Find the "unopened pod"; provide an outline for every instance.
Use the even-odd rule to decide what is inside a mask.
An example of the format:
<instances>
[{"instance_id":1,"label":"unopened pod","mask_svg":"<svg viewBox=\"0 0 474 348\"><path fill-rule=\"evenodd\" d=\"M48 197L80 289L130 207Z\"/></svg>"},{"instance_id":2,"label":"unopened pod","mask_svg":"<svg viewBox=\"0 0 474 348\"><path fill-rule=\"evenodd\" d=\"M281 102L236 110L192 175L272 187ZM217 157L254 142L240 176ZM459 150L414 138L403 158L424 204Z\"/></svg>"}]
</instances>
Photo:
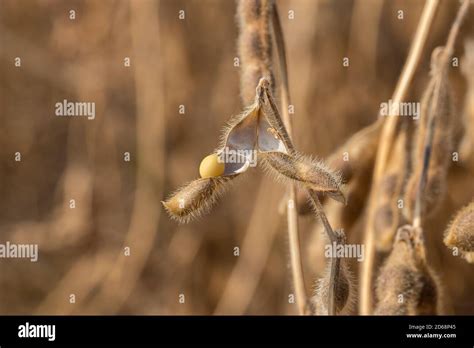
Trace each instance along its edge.
<instances>
[{"instance_id":1,"label":"unopened pod","mask_svg":"<svg viewBox=\"0 0 474 348\"><path fill-rule=\"evenodd\" d=\"M381 268L376 283L376 293L377 303L375 309L374 314L379 315L432 315L439 314L441 307L441 289L440 282L437 276L427 263L423 238L423 232L421 228L416 228L410 225L405 225L398 229L392 250L385 263Z\"/></svg>"}]
</instances>

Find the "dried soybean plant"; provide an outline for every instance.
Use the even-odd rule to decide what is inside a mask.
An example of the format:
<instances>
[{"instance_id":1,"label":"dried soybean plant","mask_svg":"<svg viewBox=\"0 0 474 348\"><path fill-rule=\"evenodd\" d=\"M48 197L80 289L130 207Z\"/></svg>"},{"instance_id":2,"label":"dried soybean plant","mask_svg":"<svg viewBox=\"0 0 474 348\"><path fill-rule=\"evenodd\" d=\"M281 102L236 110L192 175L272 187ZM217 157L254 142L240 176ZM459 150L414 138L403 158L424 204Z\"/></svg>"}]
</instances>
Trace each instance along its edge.
<instances>
[{"instance_id":1,"label":"dried soybean plant","mask_svg":"<svg viewBox=\"0 0 474 348\"><path fill-rule=\"evenodd\" d=\"M163 204L170 216L180 222L187 222L208 212L235 179L258 163L270 176L287 185L288 194L284 197L288 222L289 250L296 301L300 314L332 315L349 313L355 300L354 278L345 258L334 254L330 256L321 278L315 282L315 291L310 303L306 298L298 231L298 211L312 212L320 219L326 245L333 245L333 250L346 246L346 236L342 228L333 230L320 202L332 198L327 207L337 223L351 229L357 223L364 222L365 259L360 273L359 314L397 315L439 314L443 306L443 291L441 282L428 261L424 238L424 222L437 208L446 188L452 153L455 149L454 132L455 115L452 105L448 75L454 44L469 5L469 0L464 0L449 33L446 45L435 49L432 54L430 79L422 98L418 122L394 117L381 118L355 134L329 156L327 163L299 153L292 142L292 126L288 110L290 99L286 62L285 43L276 5L273 0L240 0L237 7L239 30L238 49L241 70L240 91L243 104L247 106L241 114L231 118L223 131L220 144L213 153L203 159L199 169L201 178L193 181L171 195ZM405 99L419 62L440 0L427 0L404 66L391 100L396 105ZM458 252L471 263L473 258L473 202L457 214L445 234L444 243ZM472 48L467 44L462 72L472 71ZM467 129L461 146L463 154L472 152L470 134ZM279 69L276 80L272 60L274 44ZM297 200L296 188L308 198L306 204ZM466 106L465 120L472 119L472 111ZM278 90L281 102L280 109L273 98ZM374 277L375 266L379 264L378 277ZM348 197L351 201L350 210L345 206ZM469 155L461 158L468 162Z\"/></svg>"},{"instance_id":2,"label":"dried soybean plant","mask_svg":"<svg viewBox=\"0 0 474 348\"><path fill-rule=\"evenodd\" d=\"M273 2L273 32L279 58L283 119L280 115L269 89L265 88L265 96L269 102L265 106L269 122L277 132L276 137L281 139L288 153L267 152L262 155L264 167L278 179L289 179L302 185L307 192L311 206L320 218L329 240L336 245L345 242L344 231L334 232L327 219L316 192L321 192L338 201L345 203L345 198L341 190L341 177L333 172L321 161L317 161L297 153L291 140L291 122L288 111L290 101L285 46L277 6ZM337 283L346 281L349 285L353 284L345 272L339 270L348 268L333 255L325 277L327 286L324 290L327 296L319 296L327 309L314 314L338 314L337 305L342 309L349 297L349 291L353 287L347 287L347 296L342 295L338 296L342 289ZM304 283L302 275L299 242L295 206L296 194L294 185L290 184L287 209L288 219L288 228L290 243L290 252L295 288L299 287L300 313L307 312L309 308L300 308L305 297ZM318 290L323 291L321 285ZM261 80L259 86L265 81Z\"/></svg>"},{"instance_id":3,"label":"dried soybean plant","mask_svg":"<svg viewBox=\"0 0 474 348\"><path fill-rule=\"evenodd\" d=\"M392 250L380 271L376 286L376 295L378 302L375 308L375 314L388 315L408 315L439 314L442 307L442 285L427 261L422 223L427 216L434 211L440 201L445 190L447 172L450 165L453 148L453 132L454 114L450 94L448 72L455 42L461 23L467 12L469 1L464 1L459 10L451 30L445 47L438 47L433 51L431 63L431 77L422 99L420 117L413 142L412 157L413 166L405 191L405 215L410 224L398 228ZM462 235L464 249L468 245L469 233L461 233L456 227L449 230L444 242L449 246L454 246L457 235ZM463 225L465 231L464 213L460 212L461 223L455 218L454 225Z\"/></svg>"},{"instance_id":4,"label":"dried soybean plant","mask_svg":"<svg viewBox=\"0 0 474 348\"><path fill-rule=\"evenodd\" d=\"M400 121L394 116L385 120L380 145L376 159L368 212L368 221L365 240L368 251L366 261L363 265L361 276L360 307L361 314L370 314L372 310L372 290L373 272L376 256L381 256L380 252L390 250L390 245L396 230L406 222L410 223L417 232L422 234L421 219L427 217L429 212L434 210L440 201L446 182L446 176L453 148L451 138L453 129L452 122L453 114L448 85L447 73L453 50L453 46L461 24L469 6L469 0L462 3L448 37L446 47L436 49L432 56L431 80L423 97L420 115L421 119L412 136L412 124L408 128L408 136L410 140L404 146L400 144L407 136ZM439 2L435 0L427 0L407 61L392 99L398 102L402 101L412 79ZM384 208L383 195L391 195L390 204ZM398 162L403 163L402 168L394 168L391 163L398 158ZM402 216L395 207L395 202L401 202L396 208L404 208ZM391 177L391 167L399 172Z\"/></svg>"},{"instance_id":5,"label":"dried soybean plant","mask_svg":"<svg viewBox=\"0 0 474 348\"><path fill-rule=\"evenodd\" d=\"M446 176L451 160L453 150L453 123L454 115L448 77L448 66L451 54L447 53L444 48L438 47L433 51L431 72L432 77L422 98L420 117L413 152L413 159L417 164L408 182L405 197L405 213L408 219L416 226L420 226L422 217L435 212L446 190Z\"/></svg>"},{"instance_id":6,"label":"dried soybean plant","mask_svg":"<svg viewBox=\"0 0 474 348\"><path fill-rule=\"evenodd\" d=\"M452 161L453 145L454 114L450 92L448 73L456 39L462 22L466 15L469 7L469 0L465 0L462 4L450 31L445 47L438 47L432 53L431 78L422 100L420 122L418 126L416 143L413 154L414 159L421 158L413 172L407 187L405 200L407 204L408 217L414 227L420 227L422 217L435 210L436 201L440 200L446 180L446 173Z\"/></svg>"},{"instance_id":7,"label":"dried soybean plant","mask_svg":"<svg viewBox=\"0 0 474 348\"><path fill-rule=\"evenodd\" d=\"M347 260L343 257L333 257L330 264L327 265L323 275L316 283L316 288L315 293L312 299L315 314L319 315L323 315L334 314L349 314L355 301L355 286L354 277L349 267ZM342 229L334 230L337 240L336 245L343 246L346 244L346 236ZM328 298L333 301L327 301ZM333 305L333 308L328 307Z\"/></svg>"},{"instance_id":8,"label":"dried soybean plant","mask_svg":"<svg viewBox=\"0 0 474 348\"><path fill-rule=\"evenodd\" d=\"M370 193L368 199L367 217L364 231L365 259L360 271L359 308L359 313L363 315L371 314L373 309L373 277L376 257L376 238L374 222L376 213L378 206L378 202L380 183L385 172L385 167L387 164L391 147L394 141L396 134L398 117L389 117L384 119L381 131L380 140L374 162L374 166ZM393 103L397 105L404 100L420 59L431 26L439 4L439 0L427 0L424 7L406 60L391 99Z\"/></svg>"},{"instance_id":9,"label":"dried soybean plant","mask_svg":"<svg viewBox=\"0 0 474 348\"><path fill-rule=\"evenodd\" d=\"M287 110L289 105L289 93L284 43L276 5L272 0L241 0L238 5L238 14L240 33L238 45L241 62L241 95L244 103L248 104L253 93L253 102L239 115L232 118L224 130L220 146L202 161L199 170L201 178L188 184L171 195L163 204L170 216L180 222L186 222L209 211L232 180L250 168L256 158L273 177L290 184L290 204L295 201L295 183L301 185L306 191L315 212L321 219L329 240L337 245L345 242L344 231L334 232L325 215L317 193L324 194L338 201L345 202L345 198L341 190L342 178L322 162L297 153L290 137L291 124ZM333 254L326 276L321 280L317 295L324 308L317 314L335 314L344 308L350 296L351 282L347 272L347 266ZM288 220L290 243L290 252L294 281L301 314L309 312L302 275L295 207L288 204ZM283 120L273 97L274 85L271 56L272 50L271 32L277 44L280 68ZM272 20L272 29L270 34L270 20Z\"/></svg>"},{"instance_id":10,"label":"dried soybean plant","mask_svg":"<svg viewBox=\"0 0 474 348\"><path fill-rule=\"evenodd\" d=\"M335 174L321 161L314 161L297 153L285 128L268 88L264 88L264 97L269 102L263 105L271 107L267 111L268 119L273 126L280 131L281 138L288 153L283 153L270 152L263 155L263 164L279 179L287 179L296 181L306 189L311 204L316 214L320 218L331 245L338 246L345 242L344 231L334 232L326 217L316 192L321 192L338 201L345 202L344 196L341 190L341 178ZM316 294L317 298L326 297L326 302L325 310L315 313L333 315L338 314L338 308L343 309L349 297L350 285L345 289L339 286L340 282L352 283L345 270L343 263L336 255L332 255L330 265L323 279L320 283L329 285L323 289L319 286ZM323 291L327 293L327 297L319 293ZM259 86L266 81L262 80ZM341 299L337 304L336 299ZM346 291L345 295L340 293Z\"/></svg>"}]
</instances>

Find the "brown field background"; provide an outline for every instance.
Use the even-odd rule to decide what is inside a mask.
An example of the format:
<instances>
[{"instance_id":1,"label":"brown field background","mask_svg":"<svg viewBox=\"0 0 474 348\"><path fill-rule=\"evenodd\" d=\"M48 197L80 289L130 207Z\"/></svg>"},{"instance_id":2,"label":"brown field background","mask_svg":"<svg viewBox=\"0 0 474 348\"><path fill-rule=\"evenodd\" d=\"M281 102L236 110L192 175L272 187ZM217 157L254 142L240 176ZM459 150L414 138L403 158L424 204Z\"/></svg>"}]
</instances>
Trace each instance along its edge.
<instances>
[{"instance_id":1,"label":"brown field background","mask_svg":"<svg viewBox=\"0 0 474 348\"><path fill-rule=\"evenodd\" d=\"M296 314L296 305L287 303L292 290L285 216L277 212L285 189L256 168L244 174L211 213L191 224L179 225L169 219L159 202L181 185L198 177L200 159L213 151L226 120L242 110L239 92L239 68L235 66L237 30L234 1L214 0L110 1L0 0L0 242L39 243L39 261L0 259L0 314ZM324 158L356 131L376 120L380 104L390 98L407 54L424 2L420 0L277 0L286 42L292 101L296 108L293 116L295 145L301 152ZM443 280L447 313L474 314L474 267L455 256L442 244L442 233L452 214L474 196L473 174L456 164L449 172L449 190L439 211L426 226L430 262ZM453 0L443 0L437 15L407 100L418 101L428 80L429 58L433 48L444 43L460 2ZM307 293L323 270L323 258L317 223L312 215L299 218ZM56 117L54 104L63 100L96 102L96 119ZM465 99L466 81L457 68L450 75L458 118ZM474 35L472 7L458 40L455 56L462 58L464 41ZM363 217L347 233L350 242L360 244ZM342 57L350 57L350 68L342 66ZM76 10L76 20L69 20L69 9ZM14 57L21 57L21 68L14 67ZM14 161L14 152L21 152L22 162ZM131 67L124 67L124 57L131 57ZM69 199L76 199L76 209L69 209ZM186 20L179 20L178 11L185 10ZM397 19L397 10L404 10L404 20ZM124 152L131 153L131 162L124 162ZM288 19L288 10L294 10L295 20ZM130 247L131 256L124 256L124 247ZM185 105L185 114L179 114L179 105ZM240 247L240 256L234 256L234 247ZM185 295L185 304L179 303L179 294ZM76 296L75 304L69 302L70 293Z\"/></svg>"}]
</instances>

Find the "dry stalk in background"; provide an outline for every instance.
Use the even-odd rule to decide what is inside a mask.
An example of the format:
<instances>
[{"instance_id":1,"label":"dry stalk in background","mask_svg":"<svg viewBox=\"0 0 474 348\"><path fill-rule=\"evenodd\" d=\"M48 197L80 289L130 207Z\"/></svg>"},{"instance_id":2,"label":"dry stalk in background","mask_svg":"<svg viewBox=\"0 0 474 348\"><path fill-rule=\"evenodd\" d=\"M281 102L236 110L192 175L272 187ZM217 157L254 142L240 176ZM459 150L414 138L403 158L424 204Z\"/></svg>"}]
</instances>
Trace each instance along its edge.
<instances>
[{"instance_id":1,"label":"dry stalk in background","mask_svg":"<svg viewBox=\"0 0 474 348\"><path fill-rule=\"evenodd\" d=\"M260 183L259 188L252 211L242 244L241 250L252 250L252 252L246 252L241 254L228 279L220 299L214 311L218 315L227 314L238 315L246 313L248 307L251 302L267 263L276 236L281 219L269 215L268 211L275 207L275 202L281 194L280 191L274 189L274 183L268 180L264 180Z\"/></svg>"},{"instance_id":2,"label":"dry stalk in background","mask_svg":"<svg viewBox=\"0 0 474 348\"><path fill-rule=\"evenodd\" d=\"M432 69L434 69L432 78L433 90L427 115L421 115L426 117L427 125L427 133L424 139L424 147L422 165L423 165L417 190L416 201L414 209L413 226L417 227L421 226L422 210L422 203L425 193L424 188L435 180L445 181L445 172L449 166L450 138L449 132L452 127L450 124L452 115L450 115L449 95L448 78L448 69L454 50L454 45L462 23L468 11L470 0L464 0L459 10L451 28L445 47L434 51L433 56ZM433 167L434 174L429 176L429 170ZM440 110L445 112L441 115ZM445 153L441 156L439 153Z\"/></svg>"},{"instance_id":3,"label":"dry stalk in background","mask_svg":"<svg viewBox=\"0 0 474 348\"><path fill-rule=\"evenodd\" d=\"M361 76L361 70L350 68L349 73L354 81L359 78L371 81L376 79L376 54L379 32L378 28L384 4L384 1L374 0L354 0L353 11L351 18L351 26L348 52L348 57L353 56L352 52L356 52L360 55L359 59L365 66L370 67L368 71L364 72L364 76ZM359 30L368 23L372 26L369 30Z\"/></svg>"},{"instance_id":4,"label":"dry stalk in background","mask_svg":"<svg viewBox=\"0 0 474 348\"><path fill-rule=\"evenodd\" d=\"M415 210L411 216L412 226L408 225L400 228L391 253L385 265L382 269L377 284L377 296L379 300L376 311L379 314L438 314L441 307L441 287L434 272L430 268L427 262L421 220L428 210L433 211L433 206L425 208L422 204L436 203L440 194L440 186L446 181L445 174L449 165L449 157L451 153L451 126L453 114L450 103L447 73L457 35L461 24L467 12L470 0L465 0L461 6L449 33L448 39L445 47L435 49L432 56L432 77L423 100L420 117L421 124L418 128L418 139L414 152L414 162L421 156L422 160L413 170L412 177L408 183L406 200L408 208ZM409 265L403 263L405 259L409 260L412 252L399 259L397 267L397 258L399 246L401 241L418 251L421 256L411 269ZM385 303L398 303L398 309ZM402 296L402 301L395 301L395 296ZM395 293L389 294L393 289ZM407 235L402 238L401 234ZM385 290L387 294L382 295ZM414 200L414 204L409 203ZM401 308L400 306L410 306Z\"/></svg>"},{"instance_id":5,"label":"dry stalk in background","mask_svg":"<svg viewBox=\"0 0 474 348\"><path fill-rule=\"evenodd\" d=\"M296 186L293 182L288 185L288 200L286 205L290 254L291 266L297 306L300 314L304 314L308 312L307 296L305 286L304 275L302 265L300 242L298 228L298 216L296 208L297 207ZM290 97L285 47L284 39L279 16L277 5L273 2L272 15L273 32L276 44L279 61L280 75L280 80L281 106L284 124L288 132L290 139L292 135L292 123L289 113Z\"/></svg>"},{"instance_id":6,"label":"dry stalk in background","mask_svg":"<svg viewBox=\"0 0 474 348\"><path fill-rule=\"evenodd\" d=\"M364 263L362 263L359 297L359 310L360 314L365 315L371 314L372 310L373 285L373 272L375 253L374 229L373 224L376 206L375 202L378 195L377 189L385 168L393 141L395 133L397 121L397 117L387 117L384 121L381 137L382 140L378 149L374 169L373 179L369 199L367 224L366 225L364 239L366 254ZM398 81L393 95L391 99L395 104L403 101L413 77L421 56L428 34L439 4L439 0L427 0L424 7L408 56Z\"/></svg>"},{"instance_id":7,"label":"dry stalk in background","mask_svg":"<svg viewBox=\"0 0 474 348\"><path fill-rule=\"evenodd\" d=\"M92 311L110 300L111 304L105 310L109 313L115 313L122 305L132 291L152 249L160 216L160 190L163 186L162 182L163 178L160 171L164 162L164 131L165 127L162 109L161 95L155 91L162 91L161 80L161 66L151 62L160 61L159 22L158 18L159 10L159 3L143 3L130 2L131 18L130 27L135 55L137 62L135 69L137 109L137 142L137 185L133 210L129 228L125 239L111 270L102 281L98 292L90 302L88 310ZM134 258L125 258L123 254L123 247L130 247L134 254ZM156 58L149 61L150 55ZM149 35L151 29L154 35Z\"/></svg>"},{"instance_id":8,"label":"dry stalk in background","mask_svg":"<svg viewBox=\"0 0 474 348\"><path fill-rule=\"evenodd\" d=\"M432 58L432 78L425 91L421 103L420 119L417 131L413 152L413 161L417 163L407 184L405 196L405 214L415 227L421 226L421 218L430 216L435 212L444 196L446 191L446 182L447 172L450 166L453 147L453 119L454 115L446 62L441 62L440 57L443 53L443 48L438 48L433 51Z\"/></svg>"}]
</instances>

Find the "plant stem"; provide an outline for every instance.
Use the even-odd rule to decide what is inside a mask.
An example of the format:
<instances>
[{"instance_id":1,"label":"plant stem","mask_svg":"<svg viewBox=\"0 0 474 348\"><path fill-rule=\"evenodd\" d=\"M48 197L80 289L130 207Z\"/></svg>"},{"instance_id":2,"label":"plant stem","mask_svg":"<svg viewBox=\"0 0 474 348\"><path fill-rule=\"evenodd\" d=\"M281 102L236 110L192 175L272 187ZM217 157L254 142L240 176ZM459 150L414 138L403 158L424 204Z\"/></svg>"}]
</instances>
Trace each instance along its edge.
<instances>
[{"instance_id":1,"label":"plant stem","mask_svg":"<svg viewBox=\"0 0 474 348\"><path fill-rule=\"evenodd\" d=\"M275 124L280 131L281 139L291 155L295 153L295 149L287 130L274 101L265 79L262 79L257 88L262 91L259 95L266 100L261 102L270 106L271 112L267 113L267 118L269 118L271 124ZM331 243L336 242L337 244L337 238L325 214L316 192L311 189L307 189L307 192L316 213L321 220ZM336 285L337 269L337 263L335 259L331 259L331 267L330 284L328 294L328 315L335 315L334 293L334 289ZM299 251L299 242L298 245L298 250L291 250L291 244L290 247L290 252L294 253Z\"/></svg>"},{"instance_id":2,"label":"plant stem","mask_svg":"<svg viewBox=\"0 0 474 348\"><path fill-rule=\"evenodd\" d=\"M279 113L270 91L267 86L264 85L261 80L258 87L263 89L264 98L267 100L272 112L267 114L267 117L271 118L272 123L276 124L277 128L281 130L281 139L291 154L295 152L294 146ZM311 202L318 216L321 220L329 239L331 243L336 242L337 244L337 238L325 214L316 192L311 189L306 189ZM336 262L331 262L331 268L330 285L328 293L328 315L334 315L335 313L334 296L335 280L337 274L336 266L337 266ZM295 250L291 250L292 246L290 244L290 252L299 252ZM293 200L293 204L289 203L295 209ZM299 248L299 242L298 244L298 250ZM335 261L332 258L331 261Z\"/></svg>"},{"instance_id":3,"label":"plant stem","mask_svg":"<svg viewBox=\"0 0 474 348\"><path fill-rule=\"evenodd\" d=\"M337 284L338 273L340 261L335 255L332 255L331 260L331 267L329 283L328 296L328 315L336 315L334 295L335 293L335 288ZM310 196L311 202L314 207L317 214L320 218L331 244L336 243L336 248L338 241L336 235L333 230L325 214L322 206L316 192L308 188L308 192Z\"/></svg>"},{"instance_id":4,"label":"plant stem","mask_svg":"<svg viewBox=\"0 0 474 348\"><path fill-rule=\"evenodd\" d=\"M375 164L368 209L368 216L364 239L367 252L365 261L362 265L361 273L359 309L360 314L365 315L369 315L372 311L372 291L373 271L375 256L374 226L373 225L378 194L378 186L384 172L392 144L394 139L397 122L397 117L389 117L384 120L384 125L381 136L382 140L378 149ZM439 0L427 0L426 2L406 61L392 97L393 103L398 103L404 100L409 86L412 80L420 59L428 34L439 4Z\"/></svg>"},{"instance_id":5,"label":"plant stem","mask_svg":"<svg viewBox=\"0 0 474 348\"><path fill-rule=\"evenodd\" d=\"M298 218L296 208L296 187L294 183L290 183L288 189L287 215L289 244L291 265L293 279L293 283L299 314L301 315L307 313L307 296L305 286L301 255L298 227ZM281 74L281 106L282 110L284 127L287 131L287 144L291 144L292 152L294 149L291 140L292 128L291 121L288 110L290 103L290 99L286 58L284 39L280 21L276 4L273 2L273 12L272 17L273 31L277 49Z\"/></svg>"},{"instance_id":6,"label":"plant stem","mask_svg":"<svg viewBox=\"0 0 474 348\"><path fill-rule=\"evenodd\" d=\"M415 203L414 212L413 227L421 227L421 214L422 194L426 185L430 160L431 156L433 136L435 127L435 122L434 111L438 108L440 91L443 75L447 73L447 68L453 52L454 50L454 45L459 32L460 27L467 13L469 6L470 0L464 0L464 1L459 9L455 20L450 30L446 44L443 50L442 55L437 63L436 72L431 79L436 79L428 115L428 132L425 139L423 157L423 165Z\"/></svg>"}]
</instances>

